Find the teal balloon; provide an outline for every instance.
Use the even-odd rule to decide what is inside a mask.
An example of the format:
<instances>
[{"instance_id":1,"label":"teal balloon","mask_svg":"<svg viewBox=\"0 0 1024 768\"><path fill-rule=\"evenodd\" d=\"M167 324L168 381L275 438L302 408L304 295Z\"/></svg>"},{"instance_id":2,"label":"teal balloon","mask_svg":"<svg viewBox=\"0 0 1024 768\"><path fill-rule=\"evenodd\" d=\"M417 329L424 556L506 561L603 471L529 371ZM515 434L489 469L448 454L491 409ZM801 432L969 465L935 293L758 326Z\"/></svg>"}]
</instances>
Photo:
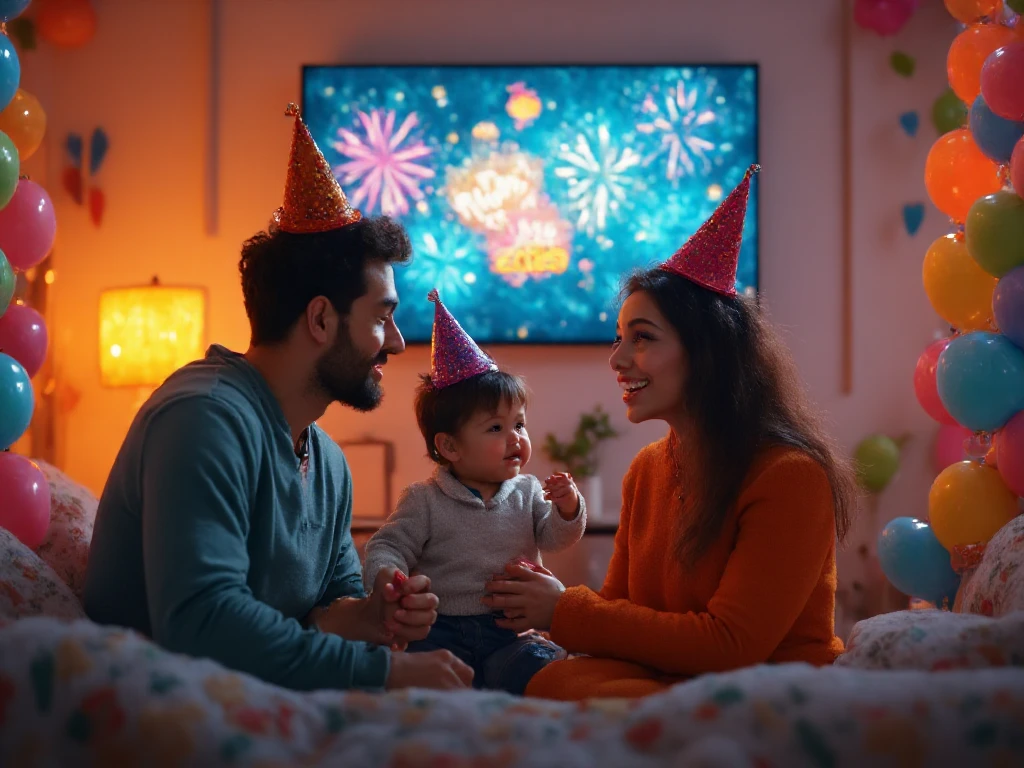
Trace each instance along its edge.
<instances>
[{"instance_id":1,"label":"teal balloon","mask_svg":"<svg viewBox=\"0 0 1024 768\"><path fill-rule=\"evenodd\" d=\"M0 351L0 451L5 450L14 444L26 431L32 418L34 407L34 395L31 381L23 366L12 357Z\"/></svg>"},{"instance_id":2,"label":"teal balloon","mask_svg":"<svg viewBox=\"0 0 1024 768\"><path fill-rule=\"evenodd\" d=\"M1004 426L1009 419L1024 408L1024 352L1001 334L988 332L973 332L956 337L950 342L939 357L936 369L937 388L940 400L955 421L970 430L992 432Z\"/></svg>"},{"instance_id":3,"label":"teal balloon","mask_svg":"<svg viewBox=\"0 0 1024 768\"><path fill-rule=\"evenodd\" d=\"M0 131L0 210L9 203L17 188L20 168L20 156L17 148L6 134Z\"/></svg>"},{"instance_id":4,"label":"teal balloon","mask_svg":"<svg viewBox=\"0 0 1024 768\"><path fill-rule=\"evenodd\" d=\"M877 548L879 562L883 572L892 585L908 596L923 599L942 607L952 608L961 579L951 567L950 554L939 542L928 524L919 520L908 517L898 517L889 522L878 537Z\"/></svg>"},{"instance_id":5,"label":"teal balloon","mask_svg":"<svg viewBox=\"0 0 1024 768\"><path fill-rule=\"evenodd\" d=\"M1024 200L1015 193L1003 190L980 198L970 207L965 225L965 236L968 252L985 271L996 277L1001 277L1015 268L1024 264Z\"/></svg>"},{"instance_id":6,"label":"teal balloon","mask_svg":"<svg viewBox=\"0 0 1024 768\"><path fill-rule=\"evenodd\" d=\"M872 435L861 441L855 450L854 459L858 480L862 487L871 492L878 493L888 486L898 470L900 461L900 449L894 440L884 435Z\"/></svg>"},{"instance_id":7,"label":"teal balloon","mask_svg":"<svg viewBox=\"0 0 1024 768\"><path fill-rule=\"evenodd\" d=\"M948 89L934 101L931 115L933 124L938 134L942 135L963 126L967 122L968 114L968 109L965 103L958 98L952 89Z\"/></svg>"},{"instance_id":8,"label":"teal balloon","mask_svg":"<svg viewBox=\"0 0 1024 768\"><path fill-rule=\"evenodd\" d=\"M28 5L30 0L0 0L0 22L6 23L19 16L25 10Z\"/></svg>"},{"instance_id":9,"label":"teal balloon","mask_svg":"<svg viewBox=\"0 0 1024 768\"><path fill-rule=\"evenodd\" d=\"M0 34L0 111L10 104L19 86L21 72L19 59L14 45L6 35Z\"/></svg>"},{"instance_id":10,"label":"teal balloon","mask_svg":"<svg viewBox=\"0 0 1024 768\"><path fill-rule=\"evenodd\" d=\"M0 318L4 315L13 298L16 287L16 277L14 272L5 255L0 250Z\"/></svg>"}]
</instances>

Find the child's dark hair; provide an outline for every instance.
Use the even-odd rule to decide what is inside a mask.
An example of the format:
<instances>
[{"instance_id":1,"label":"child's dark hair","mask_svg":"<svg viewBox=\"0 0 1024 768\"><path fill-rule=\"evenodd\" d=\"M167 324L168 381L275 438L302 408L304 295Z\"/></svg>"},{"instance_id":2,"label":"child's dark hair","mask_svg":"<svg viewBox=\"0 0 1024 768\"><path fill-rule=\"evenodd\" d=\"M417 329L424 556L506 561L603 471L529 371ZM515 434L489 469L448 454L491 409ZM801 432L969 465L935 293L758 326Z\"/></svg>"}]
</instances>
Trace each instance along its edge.
<instances>
[{"instance_id":1,"label":"child's dark hair","mask_svg":"<svg viewBox=\"0 0 1024 768\"><path fill-rule=\"evenodd\" d=\"M447 462L435 447L435 438L439 433L454 434L477 412L495 413L503 403L528 405L528 391L524 380L519 376L501 371L493 371L478 375L441 389L434 388L430 375L421 375L421 382L416 392L415 409L418 424L426 444L428 455L436 463L446 466Z\"/></svg>"}]
</instances>

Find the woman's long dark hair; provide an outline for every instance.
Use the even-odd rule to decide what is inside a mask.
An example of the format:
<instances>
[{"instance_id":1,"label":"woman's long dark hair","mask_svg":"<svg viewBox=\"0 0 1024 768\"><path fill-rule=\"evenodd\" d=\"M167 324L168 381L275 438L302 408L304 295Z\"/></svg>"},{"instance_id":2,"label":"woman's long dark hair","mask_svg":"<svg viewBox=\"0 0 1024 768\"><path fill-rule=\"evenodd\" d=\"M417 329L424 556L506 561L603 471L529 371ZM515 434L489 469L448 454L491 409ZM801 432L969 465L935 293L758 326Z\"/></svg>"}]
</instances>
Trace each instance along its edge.
<instances>
[{"instance_id":1,"label":"woman's long dark hair","mask_svg":"<svg viewBox=\"0 0 1024 768\"><path fill-rule=\"evenodd\" d=\"M755 301L741 296L728 297L712 292L680 276L656 268L632 274L622 290L625 296L640 291L648 293L679 335L688 358L689 373L684 395L686 409L695 426L699 455L687 457L687 499L693 514L680 530L677 553L690 565L715 541L759 450L775 445L791 446L811 455L824 469L832 488L836 529L840 543L848 534L857 488L850 464L834 446L807 399L798 373L787 349Z\"/></svg>"}]
</instances>

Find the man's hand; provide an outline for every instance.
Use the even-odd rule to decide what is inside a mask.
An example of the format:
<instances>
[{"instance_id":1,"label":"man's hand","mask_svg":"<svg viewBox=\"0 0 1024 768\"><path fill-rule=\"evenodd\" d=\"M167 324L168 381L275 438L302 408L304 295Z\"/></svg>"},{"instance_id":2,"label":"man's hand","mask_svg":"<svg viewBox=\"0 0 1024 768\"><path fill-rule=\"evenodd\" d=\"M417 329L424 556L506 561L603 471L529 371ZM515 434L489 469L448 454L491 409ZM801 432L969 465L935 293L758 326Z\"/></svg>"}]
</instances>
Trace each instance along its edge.
<instances>
[{"instance_id":1,"label":"man's hand","mask_svg":"<svg viewBox=\"0 0 1024 768\"><path fill-rule=\"evenodd\" d=\"M446 650L410 654L402 652L392 654L389 673L385 686L387 690L403 688L429 688L445 690L464 688L471 686L474 675L473 669Z\"/></svg>"},{"instance_id":2,"label":"man's hand","mask_svg":"<svg viewBox=\"0 0 1024 768\"><path fill-rule=\"evenodd\" d=\"M553 502L562 518L566 520L572 520L579 511L579 493L570 473L557 473L548 477L543 485L545 499Z\"/></svg>"},{"instance_id":3,"label":"man's hand","mask_svg":"<svg viewBox=\"0 0 1024 768\"><path fill-rule=\"evenodd\" d=\"M403 650L409 642L425 639L437 617L438 597L429 592L430 580L426 576L418 575L403 579L395 575L401 573L398 569L385 568L378 572L369 600L373 614L379 618L380 625L388 637L387 641L394 650Z\"/></svg>"}]
</instances>

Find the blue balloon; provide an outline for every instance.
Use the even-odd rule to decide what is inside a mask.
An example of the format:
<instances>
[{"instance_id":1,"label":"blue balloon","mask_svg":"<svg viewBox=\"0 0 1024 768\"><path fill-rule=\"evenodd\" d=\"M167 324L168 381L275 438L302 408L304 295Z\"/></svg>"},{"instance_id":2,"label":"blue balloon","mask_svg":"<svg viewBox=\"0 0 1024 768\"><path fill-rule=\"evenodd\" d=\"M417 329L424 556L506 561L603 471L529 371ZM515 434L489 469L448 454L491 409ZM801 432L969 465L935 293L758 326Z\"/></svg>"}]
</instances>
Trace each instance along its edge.
<instances>
[{"instance_id":1,"label":"blue balloon","mask_svg":"<svg viewBox=\"0 0 1024 768\"><path fill-rule=\"evenodd\" d=\"M940 400L950 414L959 424L973 431L994 431L1002 427L1014 414L1024 409L1024 352L1003 335L989 332L972 332L953 339L939 357L936 371L937 387Z\"/></svg>"},{"instance_id":2,"label":"blue balloon","mask_svg":"<svg viewBox=\"0 0 1024 768\"><path fill-rule=\"evenodd\" d=\"M34 394L30 378L22 365L9 355L0 352L0 451L5 450L14 444L27 430L34 411Z\"/></svg>"},{"instance_id":3,"label":"blue balloon","mask_svg":"<svg viewBox=\"0 0 1024 768\"><path fill-rule=\"evenodd\" d=\"M961 579L951 567L950 554L938 541L929 524L909 517L899 517L890 521L879 536L877 544L878 557L884 574L895 587L906 595L926 600L940 607L948 600L947 608L952 608Z\"/></svg>"},{"instance_id":4,"label":"blue balloon","mask_svg":"<svg viewBox=\"0 0 1024 768\"><path fill-rule=\"evenodd\" d=\"M1001 332L1020 348L1024 349L1024 265L1010 271L999 280L993 294L993 311L996 322Z\"/></svg>"},{"instance_id":5,"label":"blue balloon","mask_svg":"<svg viewBox=\"0 0 1024 768\"><path fill-rule=\"evenodd\" d=\"M989 158L1000 164L1008 164L1016 144L1024 134L1024 122L1008 120L993 113L980 94L975 100L970 110L969 125L972 136L980 150Z\"/></svg>"},{"instance_id":6,"label":"blue balloon","mask_svg":"<svg viewBox=\"0 0 1024 768\"><path fill-rule=\"evenodd\" d=\"M6 23L20 15L28 5L31 0L0 0L0 22Z\"/></svg>"},{"instance_id":7,"label":"blue balloon","mask_svg":"<svg viewBox=\"0 0 1024 768\"><path fill-rule=\"evenodd\" d=\"M0 34L0 110L6 108L16 94L20 81L20 61L12 42L6 35Z\"/></svg>"}]
</instances>

